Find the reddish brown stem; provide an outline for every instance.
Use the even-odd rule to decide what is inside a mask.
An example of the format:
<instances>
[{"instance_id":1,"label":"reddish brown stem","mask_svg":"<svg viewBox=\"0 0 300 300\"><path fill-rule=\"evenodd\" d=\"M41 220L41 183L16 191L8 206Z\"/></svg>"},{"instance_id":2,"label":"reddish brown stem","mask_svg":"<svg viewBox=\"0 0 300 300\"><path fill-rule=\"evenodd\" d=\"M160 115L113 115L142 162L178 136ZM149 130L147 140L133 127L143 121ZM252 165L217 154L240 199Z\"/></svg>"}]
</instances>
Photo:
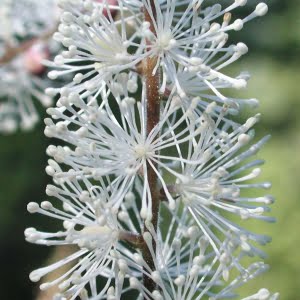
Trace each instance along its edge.
<instances>
[{"instance_id":1,"label":"reddish brown stem","mask_svg":"<svg viewBox=\"0 0 300 300\"><path fill-rule=\"evenodd\" d=\"M49 39L54 34L57 29L57 27L55 27L55 28L47 32L46 32L39 37L33 38L22 43L16 47L12 47L9 45L7 45L4 53L0 58L0 65L3 64L9 63L11 61L16 57L21 54L25 52L29 49L36 43L40 41L45 41Z\"/></svg>"},{"instance_id":2,"label":"reddish brown stem","mask_svg":"<svg viewBox=\"0 0 300 300\"><path fill-rule=\"evenodd\" d=\"M143 235L139 235L129 232L125 231L121 231L119 236L119 240L124 241L132 245L133 247L138 248L142 248L144 244L144 240L142 236Z\"/></svg>"},{"instance_id":3,"label":"reddish brown stem","mask_svg":"<svg viewBox=\"0 0 300 300\"><path fill-rule=\"evenodd\" d=\"M157 61L157 57L147 58L144 64L144 69L143 71L146 83L147 112L147 134L149 135L152 130L158 123L160 119L160 101L159 86L160 82L159 69L154 72ZM160 198L160 194L157 183L158 181L157 175L148 162L147 167L147 171L148 181L150 189L152 201L152 223L156 231L157 230L158 222ZM144 11L145 17L145 21L149 22L151 33L155 34L154 22L156 18L156 10L154 2L156 0L150 0L151 10L153 15L153 19L147 10ZM154 262L150 252L145 242L142 249L144 259L152 270L155 270ZM156 287L156 285L150 277L144 274L143 281L144 285L151 293ZM144 224L144 232L149 231ZM155 244L153 241L153 248L156 249ZM150 44L149 40L147 43Z\"/></svg>"}]
</instances>

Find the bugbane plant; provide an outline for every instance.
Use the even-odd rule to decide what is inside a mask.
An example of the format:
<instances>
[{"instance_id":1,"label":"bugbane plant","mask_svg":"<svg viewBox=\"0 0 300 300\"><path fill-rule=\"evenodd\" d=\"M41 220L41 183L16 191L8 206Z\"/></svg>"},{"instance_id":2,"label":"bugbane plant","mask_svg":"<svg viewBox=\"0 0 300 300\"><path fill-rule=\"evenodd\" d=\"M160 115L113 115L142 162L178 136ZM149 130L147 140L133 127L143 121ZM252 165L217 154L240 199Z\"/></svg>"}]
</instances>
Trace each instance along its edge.
<instances>
[{"instance_id":1,"label":"bugbane plant","mask_svg":"<svg viewBox=\"0 0 300 300\"><path fill-rule=\"evenodd\" d=\"M31 129L38 120L38 115L34 105L34 99L37 99L43 106L47 107L52 104L51 98L44 93L44 89L48 86L49 82L43 75L46 69L42 62L44 59L48 59L54 50L49 40L57 25L58 17L58 10L54 0L36 1L30 0L22 1L3 0L0 5L1 15L0 26L1 24L0 41L0 74L1 78L0 89L0 133L7 133L14 132L19 126L25 130Z\"/></svg>"},{"instance_id":2,"label":"bugbane plant","mask_svg":"<svg viewBox=\"0 0 300 300\"><path fill-rule=\"evenodd\" d=\"M63 87L46 89L50 96L58 95L57 106L46 110L51 117L46 119L45 135L64 141L62 146L49 146L46 153L51 157L45 171L53 178L53 184L47 186L46 192L53 202L28 203L29 213L39 213L61 222L62 230L52 233L29 228L25 232L27 241L43 245L74 245L78 248L74 253L51 265L33 271L30 275L31 281L38 281L44 276L67 264L73 264L64 274L41 284L41 290L57 286L59 291L53 299L124 299L128 293L130 299L207 299L212 300L238 297L235 290L267 269L267 265L255 258L263 259L265 254L259 247L271 241L268 236L247 230L246 219L274 222L267 214L273 199L270 195L254 196L254 190L270 188L269 182L254 182L261 172L260 165L264 162L255 156L269 137L255 140L254 127L261 117L258 113L240 124L230 116L239 113L243 106L257 107L257 99L238 99L226 96L226 90L245 88L249 75L244 72L232 77L226 74L225 68L248 51L244 43L231 44L227 42L229 32L241 30L248 21L266 14L268 9L266 4L260 2L246 18L232 20L231 11L247 4L245 0L236 0L224 7L201 0L176 0L109 1L59 0L59 5L63 11L58 31L53 37L67 48L54 59L49 77L54 79L67 74L73 79ZM279 297L264 288L243 300L273 300ZM254 260L249 263L249 255Z\"/></svg>"}]
</instances>

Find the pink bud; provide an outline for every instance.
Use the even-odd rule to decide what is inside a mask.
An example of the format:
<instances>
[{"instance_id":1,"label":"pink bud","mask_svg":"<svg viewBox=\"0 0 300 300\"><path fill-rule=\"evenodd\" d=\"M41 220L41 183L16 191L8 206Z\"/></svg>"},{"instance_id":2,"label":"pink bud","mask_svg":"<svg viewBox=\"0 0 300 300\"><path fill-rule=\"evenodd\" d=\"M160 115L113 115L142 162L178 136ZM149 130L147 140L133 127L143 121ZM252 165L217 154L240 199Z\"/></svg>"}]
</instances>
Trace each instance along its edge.
<instances>
[{"instance_id":1,"label":"pink bud","mask_svg":"<svg viewBox=\"0 0 300 300\"><path fill-rule=\"evenodd\" d=\"M100 3L104 3L103 15L107 17L108 15L107 9L105 8L107 4L108 5L112 5L117 6L118 4L118 0L93 0L96 2ZM116 15L117 11L113 9L111 9L110 12L113 18Z\"/></svg>"},{"instance_id":2,"label":"pink bud","mask_svg":"<svg viewBox=\"0 0 300 300\"><path fill-rule=\"evenodd\" d=\"M25 52L23 55L24 65L27 71L32 73L34 74L38 74L42 73L45 69L45 67L42 63L43 59L48 59L50 55L48 48L41 44L35 44L27 50Z\"/></svg>"}]
</instances>

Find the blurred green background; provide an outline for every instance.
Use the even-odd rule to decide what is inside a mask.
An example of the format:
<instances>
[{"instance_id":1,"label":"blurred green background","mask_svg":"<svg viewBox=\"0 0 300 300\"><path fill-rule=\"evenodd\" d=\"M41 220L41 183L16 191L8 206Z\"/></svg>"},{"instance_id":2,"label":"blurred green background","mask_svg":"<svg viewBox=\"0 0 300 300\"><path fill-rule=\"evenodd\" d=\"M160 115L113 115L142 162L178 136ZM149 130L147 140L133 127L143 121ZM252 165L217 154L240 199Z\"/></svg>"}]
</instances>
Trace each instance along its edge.
<instances>
[{"instance_id":1,"label":"blurred green background","mask_svg":"<svg viewBox=\"0 0 300 300\"><path fill-rule=\"evenodd\" d=\"M232 38L246 43L249 47L250 52L230 69L234 74L242 70L248 70L252 76L248 88L238 93L239 97L260 98L261 105L257 112L262 112L262 120L256 128L259 138L270 132L273 136L271 140L258 155L266 160L261 179L272 181L273 187L270 192L276 197L277 201L273 206L272 214L277 218L277 223L272 225L261 223L254 225L254 230L272 235L274 241L264 249L269 255L267 261L271 266L271 270L242 289L241 295L245 295L264 287L280 292L282 300L295 300L300 299L300 204L298 197L300 193L300 137L299 133L300 127L300 70L300 1L266 0L271 10L266 17L255 20L245 26L244 30ZM41 201L45 199L45 186L50 179L45 174L44 170L47 160L44 149L52 142L43 135L43 124L41 123L32 132L0 137L0 275L0 298L12 300L32 300L37 288L29 282L28 273L42 264L50 253L49 249L24 243L23 230L29 226L36 226L42 222L36 215L33 219L26 211L26 204L30 201ZM258 1L249 0L249 3L255 5ZM249 11L250 7L244 7L244 12Z\"/></svg>"}]
</instances>

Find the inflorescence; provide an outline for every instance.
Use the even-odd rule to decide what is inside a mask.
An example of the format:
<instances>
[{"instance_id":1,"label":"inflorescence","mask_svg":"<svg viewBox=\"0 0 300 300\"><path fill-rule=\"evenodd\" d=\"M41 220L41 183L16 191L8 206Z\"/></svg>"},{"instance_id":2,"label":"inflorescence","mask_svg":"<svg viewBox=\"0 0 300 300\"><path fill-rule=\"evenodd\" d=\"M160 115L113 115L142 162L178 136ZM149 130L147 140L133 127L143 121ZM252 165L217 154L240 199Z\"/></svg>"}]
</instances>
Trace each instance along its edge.
<instances>
[{"instance_id":1,"label":"inflorescence","mask_svg":"<svg viewBox=\"0 0 300 300\"><path fill-rule=\"evenodd\" d=\"M226 95L228 89L240 89L246 87L249 75L245 72L229 77L225 68L247 53L248 49L244 43L228 44L228 32L241 30L246 23L267 13L269 7L262 2L245 18L232 20L232 11L247 4L247 0L236 0L223 8L219 3L209 6L205 0L131 0L100 1L82 0L58 0L61 11L61 22L53 38L66 48L47 65L53 68L48 75L50 79L69 78L69 82L59 88L47 88L47 96L58 98L56 106L46 110L50 117L45 119L45 135L64 141L64 145L48 146L47 153L50 157L46 171L53 179L53 184L47 186L46 192L53 202L28 203L28 212L45 215L62 223L62 230L52 233L30 228L25 230L26 241L43 245L75 245L78 250L52 265L33 271L29 277L34 282L70 262L73 266L61 276L41 284L42 290L57 286L59 291L54 299L84 300L119 299L129 293L135 299L160 300L225 299L238 297L235 290L269 268L262 260L249 263L248 257L266 257L260 246L270 242L270 237L247 230L247 219L274 222L273 218L267 215L274 200L269 194L254 196L256 189L267 190L271 183L252 181L260 175L263 162L255 156L270 136L255 141L254 127L261 117L257 114L240 123L230 116L239 113L244 106L256 108L259 100L233 98ZM279 298L264 288L243 300L274 300ZM156 105L159 116L154 116L151 110Z\"/></svg>"},{"instance_id":2,"label":"inflorescence","mask_svg":"<svg viewBox=\"0 0 300 300\"><path fill-rule=\"evenodd\" d=\"M56 52L56 47L50 39L57 26L58 18L58 9L54 0L45 0L41 1L33 0L21 0L17 1L7 0L2 0L0 6L0 23L1 27L0 38L0 74L1 78L0 87L0 133L6 134L16 131L19 127L24 130L29 130L35 125L39 118L34 103L37 99L45 108L51 106L53 100L43 92L50 84L45 75L46 68L43 64L43 60L49 59L53 52Z\"/></svg>"}]
</instances>

